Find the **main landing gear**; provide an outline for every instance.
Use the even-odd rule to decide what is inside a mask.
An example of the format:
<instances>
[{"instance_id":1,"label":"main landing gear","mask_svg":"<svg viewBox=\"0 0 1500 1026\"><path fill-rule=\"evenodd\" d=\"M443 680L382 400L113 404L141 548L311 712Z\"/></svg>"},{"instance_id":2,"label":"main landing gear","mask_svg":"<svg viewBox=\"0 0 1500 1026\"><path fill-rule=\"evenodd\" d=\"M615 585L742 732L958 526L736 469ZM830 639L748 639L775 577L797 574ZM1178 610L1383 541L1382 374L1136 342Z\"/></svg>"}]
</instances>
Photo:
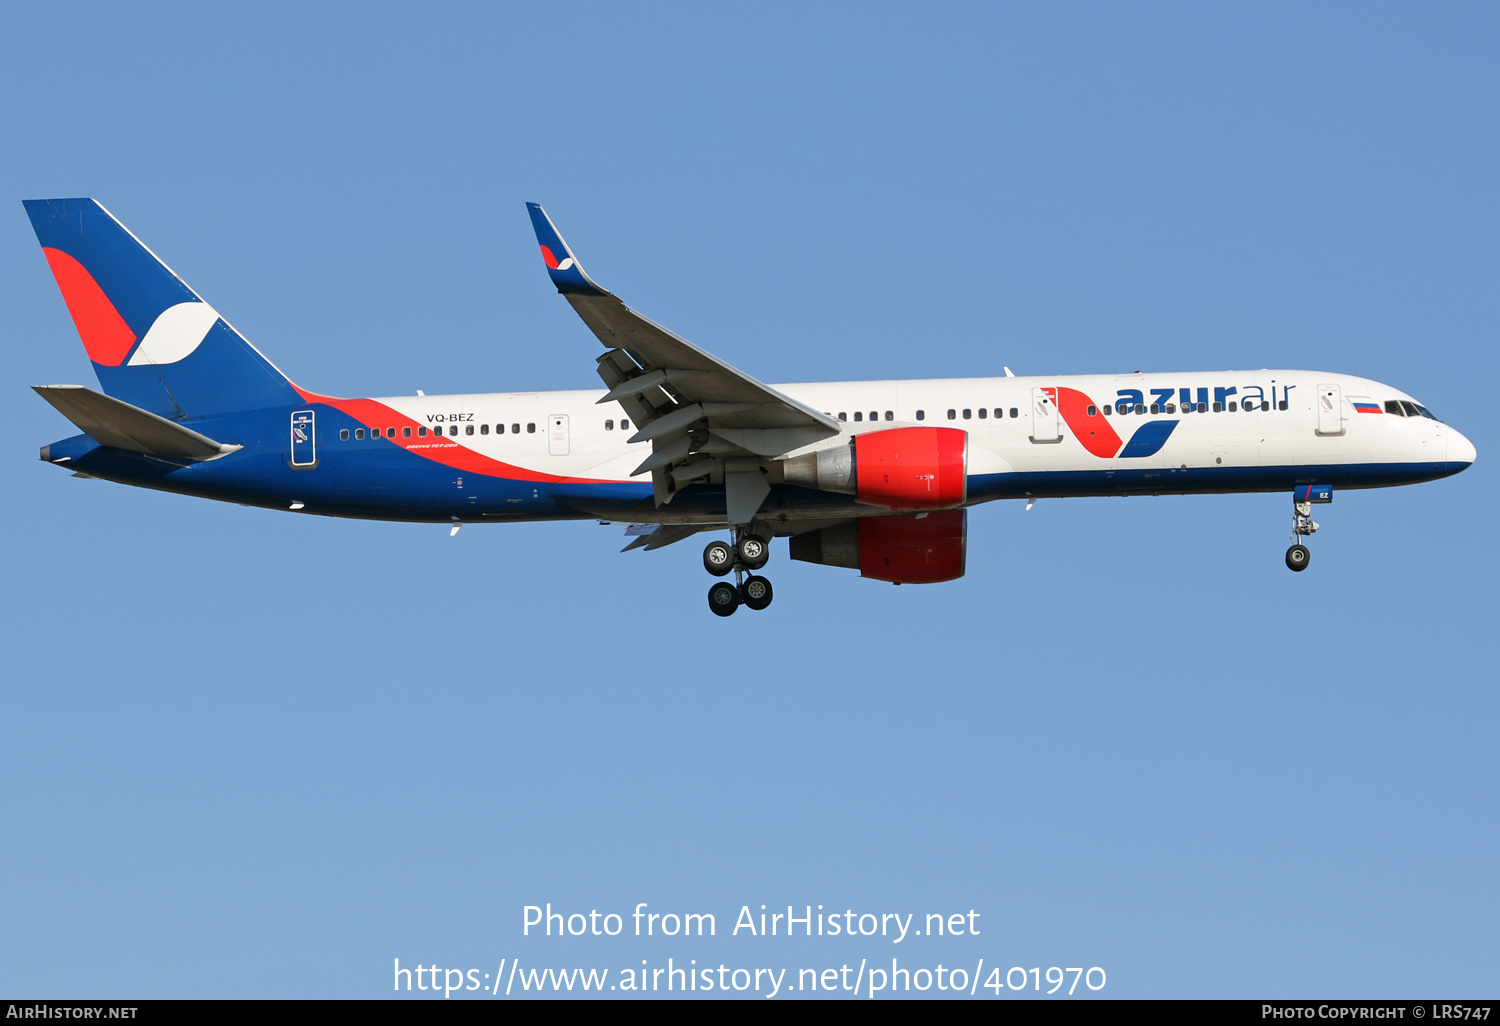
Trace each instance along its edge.
<instances>
[{"instance_id":1,"label":"main landing gear","mask_svg":"<svg viewBox=\"0 0 1500 1026\"><path fill-rule=\"evenodd\" d=\"M1285 559L1287 567L1293 571L1300 572L1308 567L1310 560L1310 550L1298 540L1317 532L1319 525L1311 519L1311 501L1294 501L1294 525L1291 537L1294 543L1287 551Z\"/></svg>"},{"instance_id":2,"label":"main landing gear","mask_svg":"<svg viewBox=\"0 0 1500 1026\"><path fill-rule=\"evenodd\" d=\"M770 546L767 540L740 528L734 528L734 545L718 540L710 542L703 551L704 568L715 577L723 577L733 572L736 582L720 581L711 587L708 596L709 607L717 616L731 616L741 604L758 611L766 608L772 603L773 591L770 580L752 573L746 577L746 571L757 571L766 564L770 556Z\"/></svg>"}]
</instances>

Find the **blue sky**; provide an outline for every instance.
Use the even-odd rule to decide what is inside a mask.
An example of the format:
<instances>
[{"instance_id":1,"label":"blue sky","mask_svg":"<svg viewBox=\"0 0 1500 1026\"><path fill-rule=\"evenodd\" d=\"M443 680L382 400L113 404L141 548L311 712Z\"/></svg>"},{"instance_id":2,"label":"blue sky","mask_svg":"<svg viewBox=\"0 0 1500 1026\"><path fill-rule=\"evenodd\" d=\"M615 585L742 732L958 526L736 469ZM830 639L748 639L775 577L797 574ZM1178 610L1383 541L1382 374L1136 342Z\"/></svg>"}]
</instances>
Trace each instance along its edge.
<instances>
[{"instance_id":1,"label":"blue sky","mask_svg":"<svg viewBox=\"0 0 1500 1026\"><path fill-rule=\"evenodd\" d=\"M401 964L633 967L642 960L817 967L898 956L912 965L1103 966L1112 997L1476 996L1499 984L1494 519L1497 292L1497 13L1491 5L598 5L48 6L11 7L1 41L0 296L11 363L3 388L3 741L0 752L0 992L38 996L383 996ZM765 381L1291 366L1364 374L1411 392L1476 442L1475 468L1433 485L1336 496L1305 575L1287 573L1285 496L999 502L971 513L968 576L952 585L894 588L774 555L775 606L764 614L711 618L697 545L618 556L619 531L584 522L447 530L275 514L71 478L36 459L36 447L74 432L28 386L94 380L18 201L96 196L302 386L342 395L593 387L598 344L546 282L522 203L542 201L597 280L652 317ZM723 937L742 904L919 914L979 910L981 935L889 942ZM710 941L521 937L521 907L548 902L567 911L714 911L722 934Z\"/></svg>"}]
</instances>

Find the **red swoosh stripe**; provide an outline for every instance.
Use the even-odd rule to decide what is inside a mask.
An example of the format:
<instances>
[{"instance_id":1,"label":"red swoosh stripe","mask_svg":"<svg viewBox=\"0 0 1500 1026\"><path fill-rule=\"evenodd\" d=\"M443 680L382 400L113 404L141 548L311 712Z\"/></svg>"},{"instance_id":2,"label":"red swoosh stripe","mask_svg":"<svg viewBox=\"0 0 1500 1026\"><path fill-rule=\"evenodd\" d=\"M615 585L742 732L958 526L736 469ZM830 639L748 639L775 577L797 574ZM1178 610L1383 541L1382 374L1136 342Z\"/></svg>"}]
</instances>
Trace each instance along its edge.
<instances>
[{"instance_id":1,"label":"red swoosh stripe","mask_svg":"<svg viewBox=\"0 0 1500 1026\"><path fill-rule=\"evenodd\" d=\"M425 438L417 437L414 429L412 438L386 439L416 455L459 470L503 479L553 483L623 483L610 480L552 475L515 466L483 455L445 436L432 434ZM427 427L372 399L341 399L319 395L292 385L306 402L324 404L340 410L368 428L407 427Z\"/></svg>"},{"instance_id":2,"label":"red swoosh stripe","mask_svg":"<svg viewBox=\"0 0 1500 1026\"><path fill-rule=\"evenodd\" d=\"M1060 413L1068 427L1090 453L1101 458L1112 458L1121 450L1122 440L1089 397L1080 391L1066 387L1042 389L1054 398ZM1094 405L1095 413L1091 417L1087 409Z\"/></svg>"},{"instance_id":3,"label":"red swoosh stripe","mask_svg":"<svg viewBox=\"0 0 1500 1026\"><path fill-rule=\"evenodd\" d=\"M120 366L138 339L92 276L74 257L57 249L44 247L44 253L90 359L95 363L106 366Z\"/></svg>"}]
</instances>

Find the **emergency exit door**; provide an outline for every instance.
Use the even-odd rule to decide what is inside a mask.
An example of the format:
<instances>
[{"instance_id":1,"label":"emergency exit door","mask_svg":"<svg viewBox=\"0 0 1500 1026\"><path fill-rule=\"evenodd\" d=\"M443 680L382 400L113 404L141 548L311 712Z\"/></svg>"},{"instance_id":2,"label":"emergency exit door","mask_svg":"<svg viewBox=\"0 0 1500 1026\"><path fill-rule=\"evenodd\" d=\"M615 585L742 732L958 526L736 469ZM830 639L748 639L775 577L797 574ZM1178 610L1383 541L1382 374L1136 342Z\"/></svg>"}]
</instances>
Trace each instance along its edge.
<instances>
[{"instance_id":1,"label":"emergency exit door","mask_svg":"<svg viewBox=\"0 0 1500 1026\"><path fill-rule=\"evenodd\" d=\"M567 415L550 415L548 419L548 436L549 454L556 456L565 456L569 454L569 419Z\"/></svg>"}]
</instances>

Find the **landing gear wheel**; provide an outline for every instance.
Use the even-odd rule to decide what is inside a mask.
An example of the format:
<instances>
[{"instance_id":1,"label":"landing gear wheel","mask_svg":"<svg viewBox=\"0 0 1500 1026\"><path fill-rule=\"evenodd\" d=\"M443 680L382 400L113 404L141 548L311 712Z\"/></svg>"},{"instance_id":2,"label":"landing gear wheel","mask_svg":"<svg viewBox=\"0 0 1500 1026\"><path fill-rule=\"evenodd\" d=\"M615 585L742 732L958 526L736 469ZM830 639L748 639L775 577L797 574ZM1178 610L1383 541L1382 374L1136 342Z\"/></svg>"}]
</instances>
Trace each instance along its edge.
<instances>
[{"instance_id":1,"label":"landing gear wheel","mask_svg":"<svg viewBox=\"0 0 1500 1026\"><path fill-rule=\"evenodd\" d=\"M717 540L708 544L703 553L704 566L708 573L715 576L725 576L733 570L735 559L735 552L725 541Z\"/></svg>"},{"instance_id":2,"label":"landing gear wheel","mask_svg":"<svg viewBox=\"0 0 1500 1026\"><path fill-rule=\"evenodd\" d=\"M736 588L728 582L719 582L711 587L708 594L708 601L710 609L717 615L725 617L732 615L736 610L740 602L739 596Z\"/></svg>"},{"instance_id":3,"label":"landing gear wheel","mask_svg":"<svg viewBox=\"0 0 1500 1026\"><path fill-rule=\"evenodd\" d=\"M768 562L770 555L770 550L768 542L758 536L746 533L741 535L737 545L738 557L747 569L756 570L762 567Z\"/></svg>"},{"instance_id":4,"label":"landing gear wheel","mask_svg":"<svg viewBox=\"0 0 1500 1026\"><path fill-rule=\"evenodd\" d=\"M770 581L763 577L753 575L746 578L741 589L742 602L749 608L756 611L763 610L771 604L773 597L773 590Z\"/></svg>"},{"instance_id":5,"label":"landing gear wheel","mask_svg":"<svg viewBox=\"0 0 1500 1026\"><path fill-rule=\"evenodd\" d=\"M1293 571L1302 572L1310 563L1310 551L1304 546L1300 544L1295 544L1287 550L1285 559L1287 567Z\"/></svg>"}]
</instances>

